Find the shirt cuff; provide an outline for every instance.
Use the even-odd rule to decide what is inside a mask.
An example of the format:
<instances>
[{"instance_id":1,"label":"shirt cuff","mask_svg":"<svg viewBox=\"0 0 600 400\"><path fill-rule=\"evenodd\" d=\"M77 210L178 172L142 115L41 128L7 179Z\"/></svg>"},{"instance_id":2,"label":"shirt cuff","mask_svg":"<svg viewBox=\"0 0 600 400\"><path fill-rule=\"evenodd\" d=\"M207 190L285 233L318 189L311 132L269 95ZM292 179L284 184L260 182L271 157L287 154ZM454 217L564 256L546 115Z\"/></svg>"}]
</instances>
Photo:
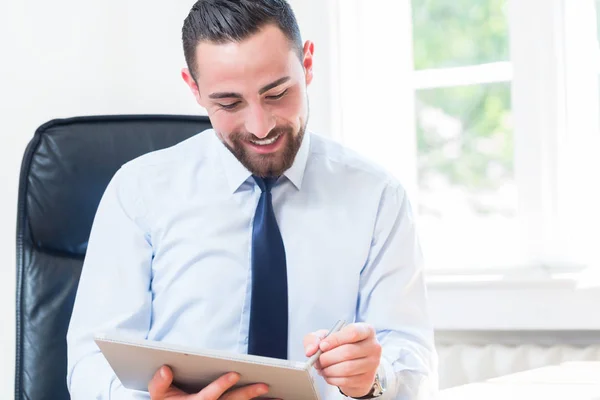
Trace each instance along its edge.
<instances>
[{"instance_id":1,"label":"shirt cuff","mask_svg":"<svg viewBox=\"0 0 600 400\"><path fill-rule=\"evenodd\" d=\"M385 390L382 396L376 398L382 400L394 399L395 394L397 391L397 375L394 370L392 363L386 358L382 356L378 370L380 381L382 385Z\"/></svg>"}]
</instances>

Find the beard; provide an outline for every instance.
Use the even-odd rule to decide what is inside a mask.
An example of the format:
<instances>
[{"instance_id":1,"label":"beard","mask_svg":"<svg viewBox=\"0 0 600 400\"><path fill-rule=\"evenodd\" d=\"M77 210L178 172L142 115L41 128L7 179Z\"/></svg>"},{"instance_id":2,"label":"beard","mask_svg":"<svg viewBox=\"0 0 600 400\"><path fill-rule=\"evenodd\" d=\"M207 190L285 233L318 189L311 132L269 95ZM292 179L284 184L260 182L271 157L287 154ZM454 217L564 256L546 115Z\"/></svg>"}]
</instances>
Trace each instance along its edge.
<instances>
[{"instance_id":1,"label":"beard","mask_svg":"<svg viewBox=\"0 0 600 400\"><path fill-rule=\"evenodd\" d=\"M302 143L306 128L306 123L304 123L295 134L292 126L278 126L271 130L265 139L270 139L282 135L278 140L284 140L285 144L283 148L274 153L266 154L261 154L255 153L248 149L246 143L250 140L258 140L253 134L236 132L230 134L229 137L231 144L220 138L224 144L246 169L256 176L263 177L279 177L292 166L296 155Z\"/></svg>"}]
</instances>

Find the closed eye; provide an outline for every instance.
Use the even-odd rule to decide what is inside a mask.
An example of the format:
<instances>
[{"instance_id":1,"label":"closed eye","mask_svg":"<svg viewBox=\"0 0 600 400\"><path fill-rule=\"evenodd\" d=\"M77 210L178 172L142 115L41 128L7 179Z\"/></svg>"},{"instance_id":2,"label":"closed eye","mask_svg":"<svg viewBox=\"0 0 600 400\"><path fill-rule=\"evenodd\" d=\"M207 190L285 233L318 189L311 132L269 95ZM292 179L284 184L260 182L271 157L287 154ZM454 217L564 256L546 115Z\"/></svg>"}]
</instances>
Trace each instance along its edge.
<instances>
[{"instance_id":1,"label":"closed eye","mask_svg":"<svg viewBox=\"0 0 600 400\"><path fill-rule=\"evenodd\" d=\"M285 89L284 91L279 94L271 96L266 96L267 99L272 100L277 100L283 97L288 91L288 89Z\"/></svg>"},{"instance_id":2,"label":"closed eye","mask_svg":"<svg viewBox=\"0 0 600 400\"><path fill-rule=\"evenodd\" d=\"M236 107L242 102L238 101L230 104L219 104L221 103L217 104L222 108L226 110L232 110L236 108Z\"/></svg>"}]
</instances>

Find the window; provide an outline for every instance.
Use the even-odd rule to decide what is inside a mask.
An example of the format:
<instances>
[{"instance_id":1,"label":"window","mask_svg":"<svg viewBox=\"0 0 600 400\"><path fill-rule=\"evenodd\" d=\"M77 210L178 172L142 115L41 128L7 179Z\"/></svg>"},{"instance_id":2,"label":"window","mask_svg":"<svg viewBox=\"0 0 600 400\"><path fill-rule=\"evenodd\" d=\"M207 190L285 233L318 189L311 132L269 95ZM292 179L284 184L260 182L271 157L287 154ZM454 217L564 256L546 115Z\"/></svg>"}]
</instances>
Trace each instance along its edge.
<instances>
[{"instance_id":1,"label":"window","mask_svg":"<svg viewBox=\"0 0 600 400\"><path fill-rule=\"evenodd\" d=\"M507 4L506 0L437 0L412 0L414 63L415 112L418 158L418 173L419 203L417 209L423 245L427 255L429 268L473 268L514 265L519 262L517 211L518 202L514 171L514 147L511 106L511 66L509 60L509 42Z\"/></svg>"},{"instance_id":2,"label":"window","mask_svg":"<svg viewBox=\"0 0 600 400\"><path fill-rule=\"evenodd\" d=\"M500 268L524 271L526 266L541 272L590 265L599 258L596 233L591 227L600 225L600 189L594 189L600 170L600 126L600 111L598 75L600 71L600 30L596 19L600 0L413 0L409 3L383 0L375 6L366 0L332 0L334 24L337 28L333 71L340 71L334 97L340 117L337 138L383 165L397 175L407 188L414 207L429 270L447 271Z\"/></svg>"},{"instance_id":3,"label":"window","mask_svg":"<svg viewBox=\"0 0 600 400\"><path fill-rule=\"evenodd\" d=\"M596 11L595 15L596 19L596 53L595 62L597 69L597 70L600 75L600 0L595 0L595 7ZM599 85L599 89L600 91L600 87Z\"/></svg>"}]
</instances>

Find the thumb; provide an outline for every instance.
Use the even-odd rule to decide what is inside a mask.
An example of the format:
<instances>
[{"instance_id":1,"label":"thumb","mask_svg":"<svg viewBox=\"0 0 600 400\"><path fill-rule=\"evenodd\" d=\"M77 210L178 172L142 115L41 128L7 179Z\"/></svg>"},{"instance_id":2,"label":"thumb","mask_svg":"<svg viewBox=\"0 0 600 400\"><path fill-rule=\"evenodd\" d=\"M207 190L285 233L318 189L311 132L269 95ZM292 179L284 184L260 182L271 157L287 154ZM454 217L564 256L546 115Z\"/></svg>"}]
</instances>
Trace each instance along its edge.
<instances>
[{"instance_id":1,"label":"thumb","mask_svg":"<svg viewBox=\"0 0 600 400\"><path fill-rule=\"evenodd\" d=\"M155 374L150 382L149 381L148 390L153 400L162 400L166 394L171 385L173 379L173 375L171 369L166 366L162 366Z\"/></svg>"},{"instance_id":2,"label":"thumb","mask_svg":"<svg viewBox=\"0 0 600 400\"><path fill-rule=\"evenodd\" d=\"M317 330L319 331L312 332L306 335L304 339L304 347L307 358L311 356L317 352L320 341L327 335L328 331L326 330Z\"/></svg>"}]
</instances>

